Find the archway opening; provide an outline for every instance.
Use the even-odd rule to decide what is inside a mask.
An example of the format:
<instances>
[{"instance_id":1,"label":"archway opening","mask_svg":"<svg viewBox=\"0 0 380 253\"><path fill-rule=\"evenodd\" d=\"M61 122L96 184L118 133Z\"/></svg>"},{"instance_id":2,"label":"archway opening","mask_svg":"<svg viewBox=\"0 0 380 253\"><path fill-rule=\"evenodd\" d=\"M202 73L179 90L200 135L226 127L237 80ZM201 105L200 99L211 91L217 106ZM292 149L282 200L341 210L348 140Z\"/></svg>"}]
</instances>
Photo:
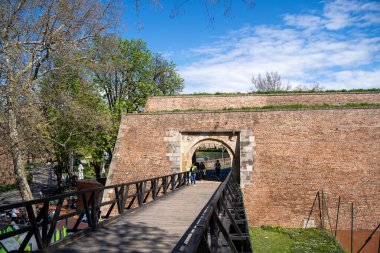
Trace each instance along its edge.
<instances>
[{"instance_id":1,"label":"archway opening","mask_svg":"<svg viewBox=\"0 0 380 253\"><path fill-rule=\"evenodd\" d=\"M198 146L192 156L192 163L198 167L199 172L198 177L197 175L198 180L219 180L225 178L232 169L232 158L228 152L226 147L220 144L213 143L212 145L202 145Z\"/></svg>"},{"instance_id":2,"label":"archway opening","mask_svg":"<svg viewBox=\"0 0 380 253\"><path fill-rule=\"evenodd\" d=\"M252 173L254 165L253 163L254 149L255 144L252 130L225 130L217 131L186 130L182 131L169 131L164 140L169 152L166 154L169 159L171 168L173 173L189 170L192 163L192 156L199 146L205 142L214 142L222 144L227 150L231 159L232 169L232 173L242 187L248 184L252 183Z\"/></svg>"},{"instance_id":3,"label":"archway opening","mask_svg":"<svg viewBox=\"0 0 380 253\"><path fill-rule=\"evenodd\" d=\"M205 171L205 179L210 180L221 180L231 171L236 179L240 182L240 154L238 146L238 139L232 135L217 133L212 134L208 132L208 136L202 135L192 135L182 136L182 144L181 169L183 171L189 170L193 163L204 163L206 168ZM217 159L221 165L220 174L215 170L215 165ZM205 162L207 159L207 168Z\"/></svg>"}]
</instances>

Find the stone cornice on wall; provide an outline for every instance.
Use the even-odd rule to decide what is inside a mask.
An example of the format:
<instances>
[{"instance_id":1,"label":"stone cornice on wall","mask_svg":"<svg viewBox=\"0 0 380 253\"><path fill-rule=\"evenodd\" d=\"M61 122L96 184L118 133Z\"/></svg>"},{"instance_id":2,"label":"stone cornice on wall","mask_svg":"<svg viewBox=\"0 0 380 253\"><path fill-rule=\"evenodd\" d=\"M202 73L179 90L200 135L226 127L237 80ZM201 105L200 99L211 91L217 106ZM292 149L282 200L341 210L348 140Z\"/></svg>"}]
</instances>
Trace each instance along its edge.
<instances>
[{"instance_id":1,"label":"stone cornice on wall","mask_svg":"<svg viewBox=\"0 0 380 253\"><path fill-rule=\"evenodd\" d=\"M234 93L228 94L189 94L177 95L157 96L153 96L148 99L174 98L195 97L236 97L257 96L291 96L312 95L321 95L342 94L379 94L380 96L380 90L379 92L375 91L353 92L345 92L338 91L334 92L304 92L272 93L240 93L232 94Z\"/></svg>"},{"instance_id":2,"label":"stone cornice on wall","mask_svg":"<svg viewBox=\"0 0 380 253\"><path fill-rule=\"evenodd\" d=\"M358 107L342 107L320 108L286 108L280 109L282 108L270 109L238 109L240 108L225 110L194 110L172 111L156 111L152 112L130 113L122 115L124 116L141 116L153 115L176 114L200 114L204 113L209 114L218 113L241 112L268 112L285 111L283 112L292 111L302 111L317 110L315 111L322 110L367 110L380 109L380 106L362 106Z\"/></svg>"},{"instance_id":3,"label":"stone cornice on wall","mask_svg":"<svg viewBox=\"0 0 380 253\"><path fill-rule=\"evenodd\" d=\"M268 94L239 94L217 95L166 96L152 97L149 98L145 107L145 112L169 111L178 110L184 111L189 110L222 110L226 108L256 107L271 106L281 106L298 104L299 105L320 105L324 104L335 105L342 105L352 103L380 104L380 92L339 92L329 93L300 93Z\"/></svg>"}]
</instances>

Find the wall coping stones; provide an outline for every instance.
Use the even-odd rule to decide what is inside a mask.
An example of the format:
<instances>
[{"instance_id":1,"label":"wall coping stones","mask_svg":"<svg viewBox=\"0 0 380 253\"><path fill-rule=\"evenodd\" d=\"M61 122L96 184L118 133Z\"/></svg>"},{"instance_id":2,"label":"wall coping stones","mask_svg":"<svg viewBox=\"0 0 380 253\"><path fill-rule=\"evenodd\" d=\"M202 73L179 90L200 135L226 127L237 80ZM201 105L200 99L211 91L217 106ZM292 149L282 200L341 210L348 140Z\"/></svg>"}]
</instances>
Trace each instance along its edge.
<instances>
[{"instance_id":1,"label":"wall coping stones","mask_svg":"<svg viewBox=\"0 0 380 253\"><path fill-rule=\"evenodd\" d=\"M319 92L291 93L282 93L260 94L249 93L231 94L201 94L195 95L191 94L187 95L181 95L155 96L149 97L149 99L176 98L182 98L203 97L230 97L251 96L291 96L312 95L338 95L359 94L380 94L380 91L355 92L342 92L339 91L335 92Z\"/></svg>"}]
</instances>

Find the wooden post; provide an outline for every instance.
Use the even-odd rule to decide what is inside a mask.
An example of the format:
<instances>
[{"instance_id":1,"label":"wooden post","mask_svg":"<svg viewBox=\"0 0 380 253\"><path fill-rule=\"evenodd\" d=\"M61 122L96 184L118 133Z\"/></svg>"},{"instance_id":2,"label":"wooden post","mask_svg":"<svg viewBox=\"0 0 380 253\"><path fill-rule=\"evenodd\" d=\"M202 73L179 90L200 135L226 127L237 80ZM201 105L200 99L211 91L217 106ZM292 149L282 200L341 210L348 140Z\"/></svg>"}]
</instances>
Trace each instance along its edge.
<instances>
[{"instance_id":1,"label":"wooden post","mask_svg":"<svg viewBox=\"0 0 380 253\"><path fill-rule=\"evenodd\" d=\"M311 215L314 208L315 203L319 193L319 190L316 194L316 195L311 208L309 214L305 227L306 228L307 228Z\"/></svg>"},{"instance_id":2,"label":"wooden post","mask_svg":"<svg viewBox=\"0 0 380 253\"><path fill-rule=\"evenodd\" d=\"M353 253L353 228L354 212L354 204L352 201L351 206L351 240L350 244L352 245L350 245L351 253Z\"/></svg>"},{"instance_id":3,"label":"wooden post","mask_svg":"<svg viewBox=\"0 0 380 253\"><path fill-rule=\"evenodd\" d=\"M337 215L335 229L335 239L337 236L338 221L339 217L340 203L341 198L339 195L338 200L338 202Z\"/></svg>"},{"instance_id":4,"label":"wooden post","mask_svg":"<svg viewBox=\"0 0 380 253\"><path fill-rule=\"evenodd\" d=\"M318 191L318 201L319 211L320 223L320 227L323 228L322 219L321 205L321 201L320 194Z\"/></svg>"},{"instance_id":5,"label":"wooden post","mask_svg":"<svg viewBox=\"0 0 380 253\"><path fill-rule=\"evenodd\" d=\"M322 189L322 193L321 206L322 210L321 211L321 225L324 230L324 200L323 202L324 198L324 192Z\"/></svg>"},{"instance_id":6,"label":"wooden post","mask_svg":"<svg viewBox=\"0 0 380 253\"><path fill-rule=\"evenodd\" d=\"M326 197L324 196L323 198L324 206L326 210L326 213L330 229L331 234L333 237L333 232L330 220L330 217L327 204Z\"/></svg>"}]
</instances>

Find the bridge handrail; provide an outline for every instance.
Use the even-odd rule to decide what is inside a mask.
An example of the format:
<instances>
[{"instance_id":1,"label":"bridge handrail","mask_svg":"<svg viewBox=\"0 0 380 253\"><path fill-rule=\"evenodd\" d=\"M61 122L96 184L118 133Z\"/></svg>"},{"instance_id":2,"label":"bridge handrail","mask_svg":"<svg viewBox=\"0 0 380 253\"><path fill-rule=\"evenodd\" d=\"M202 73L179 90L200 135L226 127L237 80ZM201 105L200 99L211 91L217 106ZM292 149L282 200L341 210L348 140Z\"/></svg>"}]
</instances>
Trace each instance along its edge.
<instances>
[{"instance_id":1,"label":"bridge handrail","mask_svg":"<svg viewBox=\"0 0 380 253\"><path fill-rule=\"evenodd\" d=\"M105 190L110 189L115 187L119 187L125 185L132 185L138 183L159 179L164 178L162 177L177 176L175 175L190 173L188 172L181 172L179 173L175 173L162 176L139 180L123 183L111 185L107 185L102 187L98 187L90 188L78 191L73 191L48 197L22 202L8 204L4 205L0 205L0 214L4 210L15 208L22 207L28 204L33 205L45 202L46 201L53 201L60 198L63 198L83 193L90 192L94 190Z\"/></svg>"},{"instance_id":2,"label":"bridge handrail","mask_svg":"<svg viewBox=\"0 0 380 253\"><path fill-rule=\"evenodd\" d=\"M181 241L174 249L171 253L178 252L190 253L201 252L217 252L221 240L226 241L231 252L252 252L252 249L249 236L248 224L246 218L243 201L240 189L234 178L231 172L224 181L218 188L197 219L194 227L187 236L183 237ZM228 228L231 224L234 229L232 231ZM219 233L222 233L223 238L219 238ZM226 224L228 224L226 229Z\"/></svg>"},{"instance_id":3,"label":"bridge handrail","mask_svg":"<svg viewBox=\"0 0 380 253\"><path fill-rule=\"evenodd\" d=\"M187 171L152 178L88 189L66 193L50 197L10 204L0 205L0 214L15 208L25 208L29 219L27 224L19 229L4 233L0 233L0 240L12 237L27 232L26 237L20 245L18 252L23 252L33 234L34 234L39 250L45 251L49 247L58 221L79 215L71 232L78 232L78 227L85 214L88 221L88 226L94 231L101 222L104 222L99 220L100 216L100 207L110 205L107 213L103 218L109 218L115 206L117 206L118 215L123 214L125 209L134 209L159 198L166 194L189 184L189 172ZM81 210L77 207L75 211L64 214L61 213L65 199L75 196L83 206ZM58 202L54 214L50 218L49 211L50 202ZM106 201L103 200L103 193L107 190L113 190L109 195L113 199ZM39 212L36 216L35 210L40 203L42 207ZM131 188L135 191L130 192Z\"/></svg>"}]
</instances>

